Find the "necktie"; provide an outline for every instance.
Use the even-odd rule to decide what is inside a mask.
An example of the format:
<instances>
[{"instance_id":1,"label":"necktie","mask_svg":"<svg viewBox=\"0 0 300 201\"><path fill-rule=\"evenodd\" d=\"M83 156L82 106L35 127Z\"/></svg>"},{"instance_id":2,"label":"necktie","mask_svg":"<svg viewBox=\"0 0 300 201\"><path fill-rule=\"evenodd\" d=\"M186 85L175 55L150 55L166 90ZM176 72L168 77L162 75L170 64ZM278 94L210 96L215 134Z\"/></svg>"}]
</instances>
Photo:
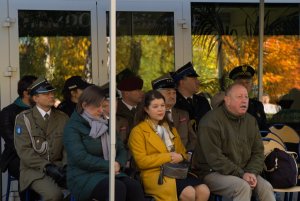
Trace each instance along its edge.
<instances>
[{"instance_id":1,"label":"necktie","mask_svg":"<svg viewBox=\"0 0 300 201\"><path fill-rule=\"evenodd\" d=\"M173 119L172 114L170 110L167 110L166 113L166 115L170 122L173 122Z\"/></svg>"},{"instance_id":2,"label":"necktie","mask_svg":"<svg viewBox=\"0 0 300 201\"><path fill-rule=\"evenodd\" d=\"M135 115L136 111L136 108L134 107L133 106L131 110L130 110L133 115Z\"/></svg>"},{"instance_id":3,"label":"necktie","mask_svg":"<svg viewBox=\"0 0 300 201\"><path fill-rule=\"evenodd\" d=\"M47 129L49 117L49 114L46 113L44 116L44 119L46 127Z\"/></svg>"},{"instance_id":4,"label":"necktie","mask_svg":"<svg viewBox=\"0 0 300 201\"><path fill-rule=\"evenodd\" d=\"M187 102L191 105L193 105L193 99L189 97L187 98Z\"/></svg>"},{"instance_id":5,"label":"necktie","mask_svg":"<svg viewBox=\"0 0 300 201\"><path fill-rule=\"evenodd\" d=\"M44 116L44 120L47 121L49 120L49 114L47 112Z\"/></svg>"}]
</instances>

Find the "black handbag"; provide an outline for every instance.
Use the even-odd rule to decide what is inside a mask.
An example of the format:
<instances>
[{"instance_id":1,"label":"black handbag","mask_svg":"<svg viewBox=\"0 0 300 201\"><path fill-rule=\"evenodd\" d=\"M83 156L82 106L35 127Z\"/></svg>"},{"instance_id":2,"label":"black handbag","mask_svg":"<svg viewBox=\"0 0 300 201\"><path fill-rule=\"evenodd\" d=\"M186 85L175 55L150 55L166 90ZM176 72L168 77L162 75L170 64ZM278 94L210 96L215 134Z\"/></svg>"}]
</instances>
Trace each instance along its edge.
<instances>
[{"instance_id":1,"label":"black handbag","mask_svg":"<svg viewBox=\"0 0 300 201\"><path fill-rule=\"evenodd\" d=\"M158 183L159 185L163 184L163 178L164 176L177 179L185 179L187 176L189 168L189 164L185 162L180 162L182 163L167 163L163 164L160 168L160 173Z\"/></svg>"},{"instance_id":2,"label":"black handbag","mask_svg":"<svg viewBox=\"0 0 300 201\"><path fill-rule=\"evenodd\" d=\"M298 169L296 160L297 156L298 155L294 152L289 152L281 150L277 148L275 148L271 153L266 156L265 160L265 164L264 171L266 179L269 181L274 188L287 188L295 186L297 184L298 176Z\"/></svg>"}]
</instances>

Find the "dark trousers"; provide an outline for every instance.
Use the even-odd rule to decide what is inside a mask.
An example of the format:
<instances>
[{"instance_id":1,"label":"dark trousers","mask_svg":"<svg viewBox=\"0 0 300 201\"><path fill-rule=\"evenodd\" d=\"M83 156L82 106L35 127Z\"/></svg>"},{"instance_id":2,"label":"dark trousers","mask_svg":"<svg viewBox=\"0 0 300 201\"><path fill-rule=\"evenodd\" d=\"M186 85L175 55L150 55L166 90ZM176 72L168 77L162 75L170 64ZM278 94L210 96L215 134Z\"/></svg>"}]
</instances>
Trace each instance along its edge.
<instances>
[{"instance_id":1,"label":"dark trousers","mask_svg":"<svg viewBox=\"0 0 300 201\"><path fill-rule=\"evenodd\" d=\"M144 200L144 196L142 188L139 182L135 180L128 177L123 177L121 178L116 178L115 181L115 201L142 201ZM109 178L107 178L96 184L98 185L94 188L90 198L92 198L89 200L108 201L109 199Z\"/></svg>"}]
</instances>

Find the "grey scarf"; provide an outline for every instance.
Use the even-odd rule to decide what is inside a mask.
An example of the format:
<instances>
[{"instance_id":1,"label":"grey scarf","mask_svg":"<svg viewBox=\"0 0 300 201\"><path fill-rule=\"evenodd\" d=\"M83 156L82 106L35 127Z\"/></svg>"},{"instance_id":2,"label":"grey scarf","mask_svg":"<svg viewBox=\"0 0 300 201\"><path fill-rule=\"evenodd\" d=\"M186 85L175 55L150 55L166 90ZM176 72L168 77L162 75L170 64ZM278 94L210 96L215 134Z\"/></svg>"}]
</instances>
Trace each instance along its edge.
<instances>
[{"instance_id":1,"label":"grey scarf","mask_svg":"<svg viewBox=\"0 0 300 201\"><path fill-rule=\"evenodd\" d=\"M90 131L89 136L95 139L99 137L101 137L101 141L103 154L105 160L109 160L110 148L108 130L108 125L107 127L108 121L102 118L96 119L98 118L93 117L88 113L85 110L81 115L84 119L88 121L89 125L91 126L91 130Z\"/></svg>"}]
</instances>

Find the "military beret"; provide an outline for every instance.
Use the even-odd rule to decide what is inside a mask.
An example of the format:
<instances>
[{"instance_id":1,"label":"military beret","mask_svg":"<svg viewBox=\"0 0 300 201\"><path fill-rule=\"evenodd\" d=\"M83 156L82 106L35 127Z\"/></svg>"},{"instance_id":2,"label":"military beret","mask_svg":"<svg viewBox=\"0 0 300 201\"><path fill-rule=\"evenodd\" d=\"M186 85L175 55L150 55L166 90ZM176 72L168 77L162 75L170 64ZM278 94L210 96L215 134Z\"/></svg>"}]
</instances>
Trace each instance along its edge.
<instances>
[{"instance_id":1,"label":"military beret","mask_svg":"<svg viewBox=\"0 0 300 201\"><path fill-rule=\"evenodd\" d=\"M236 67L232 70L231 71L229 74L229 78L233 80L238 79L249 79L253 77L255 73L255 72L254 68L249 65L241 65Z\"/></svg>"},{"instance_id":2,"label":"military beret","mask_svg":"<svg viewBox=\"0 0 300 201\"><path fill-rule=\"evenodd\" d=\"M116 75L117 89L123 91L141 90L143 87L143 80L132 71L129 69L127 68L125 69Z\"/></svg>"},{"instance_id":3,"label":"military beret","mask_svg":"<svg viewBox=\"0 0 300 201\"><path fill-rule=\"evenodd\" d=\"M155 90L165 88L175 88L175 84L174 81L170 75L171 74L165 74L167 75L160 76L160 77L156 79L151 82L153 90Z\"/></svg>"},{"instance_id":4,"label":"military beret","mask_svg":"<svg viewBox=\"0 0 300 201\"><path fill-rule=\"evenodd\" d=\"M172 74L172 76L175 82L177 82L185 77L199 77L199 75L198 75L193 67L193 66L191 62L188 62L188 63L181 67L176 71Z\"/></svg>"},{"instance_id":5,"label":"military beret","mask_svg":"<svg viewBox=\"0 0 300 201\"><path fill-rule=\"evenodd\" d=\"M129 77L136 76L134 72L127 68L126 68L120 72L116 75L116 82L119 83L123 80Z\"/></svg>"},{"instance_id":6,"label":"military beret","mask_svg":"<svg viewBox=\"0 0 300 201\"><path fill-rule=\"evenodd\" d=\"M47 93L55 90L55 88L44 78L41 77L39 78L34 82L32 84L29 88L29 94L32 96L38 94Z\"/></svg>"}]
</instances>

